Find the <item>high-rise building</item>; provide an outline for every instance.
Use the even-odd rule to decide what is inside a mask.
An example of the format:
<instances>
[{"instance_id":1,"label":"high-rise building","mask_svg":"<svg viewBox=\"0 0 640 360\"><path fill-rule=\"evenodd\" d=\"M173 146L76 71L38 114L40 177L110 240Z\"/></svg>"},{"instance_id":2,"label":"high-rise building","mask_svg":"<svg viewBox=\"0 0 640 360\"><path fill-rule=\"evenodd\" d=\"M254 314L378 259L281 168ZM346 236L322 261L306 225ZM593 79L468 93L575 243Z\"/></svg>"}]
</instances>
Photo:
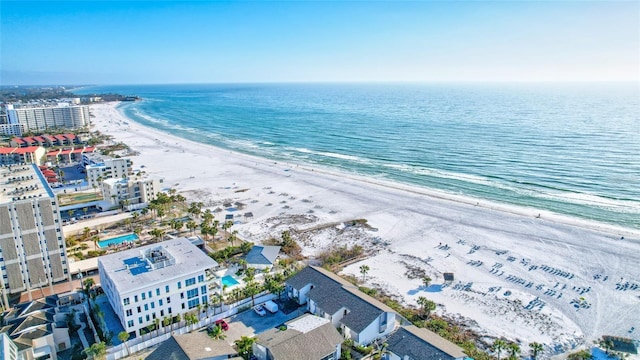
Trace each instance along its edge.
<instances>
[{"instance_id":1,"label":"high-rise building","mask_svg":"<svg viewBox=\"0 0 640 360\"><path fill-rule=\"evenodd\" d=\"M0 201L0 272L4 288L10 294L27 291L31 299L31 291L49 285L52 291L53 283L68 279L68 266L64 239L57 200L46 180L35 164L24 165L0 166L0 180L1 184Z\"/></svg>"},{"instance_id":2,"label":"high-rise building","mask_svg":"<svg viewBox=\"0 0 640 360\"><path fill-rule=\"evenodd\" d=\"M9 337L5 332L0 333L0 359L13 360L18 360L18 351L17 347L13 341Z\"/></svg>"},{"instance_id":3,"label":"high-rise building","mask_svg":"<svg viewBox=\"0 0 640 360\"><path fill-rule=\"evenodd\" d=\"M141 335L149 331L149 327L153 327L156 319L174 318L178 315L196 311L203 305L207 304L211 293L220 290L219 280L213 273L219 264L185 238L179 238L99 257L98 264L101 285L115 313L126 331L133 335Z\"/></svg>"},{"instance_id":4,"label":"high-rise building","mask_svg":"<svg viewBox=\"0 0 640 360\"><path fill-rule=\"evenodd\" d=\"M65 103L57 106L29 106L17 108L10 104L6 105L8 120L8 124L22 124L25 131L42 132L51 129L59 129L63 128L70 129L74 129L86 127L90 124L90 116L89 107L85 105L70 105Z\"/></svg>"}]
</instances>

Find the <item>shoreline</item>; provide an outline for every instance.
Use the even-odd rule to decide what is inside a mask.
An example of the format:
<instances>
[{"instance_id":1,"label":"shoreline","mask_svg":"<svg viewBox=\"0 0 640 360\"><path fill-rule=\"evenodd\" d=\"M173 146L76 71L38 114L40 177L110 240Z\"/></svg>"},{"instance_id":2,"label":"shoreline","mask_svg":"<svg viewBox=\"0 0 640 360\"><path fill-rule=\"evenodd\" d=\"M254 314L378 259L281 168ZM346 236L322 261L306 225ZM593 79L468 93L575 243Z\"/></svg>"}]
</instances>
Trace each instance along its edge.
<instances>
[{"instance_id":1,"label":"shoreline","mask_svg":"<svg viewBox=\"0 0 640 360\"><path fill-rule=\"evenodd\" d=\"M639 231L512 205L501 204L409 185L300 164L285 163L216 147L181 138L141 124L125 116L115 103L95 105L95 128L128 145L140 154L133 157L134 167L165 179L164 187L174 188L192 201L200 201L213 210L224 202L242 202L252 215L250 219L236 211L228 210L220 214L235 214L237 230L242 238L258 243L289 229L297 230L303 255L312 257L331 247L358 245L365 248L367 258L346 267L342 272L360 277L359 266L366 263L370 268L365 286L379 287L400 297L404 304L415 306L418 297L423 295L439 304L436 312L462 319L481 335L539 342L566 350L586 344L604 334L639 337L640 332L628 333L628 329L640 326L640 314L633 310L640 302L640 292L620 290L614 280L623 278L630 284L640 283L636 264L640 262ZM431 277L435 288L423 289L420 279L407 276L416 269ZM347 226L345 221L367 219L367 227ZM447 284L441 279L444 272L455 272L455 281ZM586 298L579 308L574 307L576 298Z\"/></svg>"},{"instance_id":2,"label":"shoreline","mask_svg":"<svg viewBox=\"0 0 640 360\"><path fill-rule=\"evenodd\" d=\"M634 237L640 242L640 229L567 215L547 210L519 205L498 202L493 200L478 198L466 195L452 193L441 190L413 184L405 183L384 179L378 179L362 174L343 172L339 170L307 163L286 162L256 155L248 154L185 138L144 125L126 116L120 107L123 103L119 102L114 105L121 116L153 133L163 136L167 136L177 140L203 146L214 148L218 151L231 153L235 156L243 157L267 164L285 164L293 169L339 177L343 177L377 186L395 190L408 192L436 199L444 200L510 214L541 219L559 224L580 227L617 236Z\"/></svg>"}]
</instances>

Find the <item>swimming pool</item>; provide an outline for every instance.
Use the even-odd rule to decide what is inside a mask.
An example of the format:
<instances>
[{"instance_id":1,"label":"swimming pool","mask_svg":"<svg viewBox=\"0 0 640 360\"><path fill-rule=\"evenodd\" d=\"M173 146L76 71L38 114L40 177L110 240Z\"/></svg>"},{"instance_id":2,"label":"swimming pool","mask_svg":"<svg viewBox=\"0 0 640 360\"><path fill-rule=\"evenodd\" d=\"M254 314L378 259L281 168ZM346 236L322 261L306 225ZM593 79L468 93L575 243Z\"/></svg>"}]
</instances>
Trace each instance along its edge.
<instances>
[{"instance_id":1,"label":"swimming pool","mask_svg":"<svg viewBox=\"0 0 640 360\"><path fill-rule=\"evenodd\" d=\"M239 284L239 283L236 279L229 275L227 275L222 277L222 281L223 287L225 284L228 288Z\"/></svg>"},{"instance_id":2,"label":"swimming pool","mask_svg":"<svg viewBox=\"0 0 640 360\"><path fill-rule=\"evenodd\" d=\"M137 235L133 233L129 233L131 234L128 234L103 240L98 242L98 247L101 248L105 248L113 244L120 244L126 241L127 242L131 242L135 241L139 239Z\"/></svg>"}]
</instances>

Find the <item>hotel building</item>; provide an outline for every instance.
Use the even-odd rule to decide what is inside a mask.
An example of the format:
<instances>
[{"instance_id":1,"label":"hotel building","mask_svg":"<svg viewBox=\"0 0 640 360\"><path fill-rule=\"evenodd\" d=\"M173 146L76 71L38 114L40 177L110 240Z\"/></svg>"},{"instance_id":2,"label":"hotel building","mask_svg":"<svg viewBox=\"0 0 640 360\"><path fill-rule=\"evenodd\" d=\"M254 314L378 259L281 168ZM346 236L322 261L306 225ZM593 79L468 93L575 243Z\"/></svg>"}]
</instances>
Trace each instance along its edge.
<instances>
[{"instance_id":1,"label":"hotel building","mask_svg":"<svg viewBox=\"0 0 640 360\"><path fill-rule=\"evenodd\" d=\"M66 103L62 103L57 106L31 106L15 108L13 104L6 105L9 124L22 124L26 131L42 132L51 129L58 129L62 128L73 129L82 128L90 125L90 116L89 107L85 105L74 105L70 106Z\"/></svg>"},{"instance_id":2,"label":"hotel building","mask_svg":"<svg viewBox=\"0 0 640 360\"><path fill-rule=\"evenodd\" d=\"M94 153L95 154L83 154L83 162L86 166L86 173L89 187L100 187L99 177L102 181L109 179L120 179L125 178L133 174L131 160L127 158L106 158Z\"/></svg>"},{"instance_id":3,"label":"hotel building","mask_svg":"<svg viewBox=\"0 0 640 360\"><path fill-rule=\"evenodd\" d=\"M185 238L178 238L155 244L132 249L97 258L101 285L121 323L125 330L133 336L144 334L154 327L155 319L173 318L188 312L197 311L198 306L207 303L212 292L219 287L213 271L219 264Z\"/></svg>"},{"instance_id":4,"label":"hotel building","mask_svg":"<svg viewBox=\"0 0 640 360\"><path fill-rule=\"evenodd\" d=\"M141 177L135 176L131 178L115 178L103 180L101 184L101 192L105 203L100 205L103 209L116 207L125 204L130 210L143 207L156 197L157 193L161 190L162 179L147 177Z\"/></svg>"},{"instance_id":5,"label":"hotel building","mask_svg":"<svg viewBox=\"0 0 640 360\"><path fill-rule=\"evenodd\" d=\"M24 165L6 166L0 167L0 179L2 191L0 195L0 272L4 288L11 294L27 291L31 299L31 291L47 285L52 289L53 283L68 279L68 266L65 254L65 245L57 200L44 177L35 164Z\"/></svg>"}]
</instances>

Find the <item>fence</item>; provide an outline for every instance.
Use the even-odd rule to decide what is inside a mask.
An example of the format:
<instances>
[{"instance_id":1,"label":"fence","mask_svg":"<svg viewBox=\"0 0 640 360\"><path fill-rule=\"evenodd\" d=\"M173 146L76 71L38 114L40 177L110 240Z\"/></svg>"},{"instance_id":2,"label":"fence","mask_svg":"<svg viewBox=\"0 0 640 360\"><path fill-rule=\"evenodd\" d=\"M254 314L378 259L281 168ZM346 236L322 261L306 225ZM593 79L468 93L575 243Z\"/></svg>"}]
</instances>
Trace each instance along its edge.
<instances>
[{"instance_id":1,"label":"fence","mask_svg":"<svg viewBox=\"0 0 640 360\"><path fill-rule=\"evenodd\" d=\"M210 310L206 312L207 316L196 324L187 326L184 320L179 323L180 328L167 332L166 326L162 335L156 335L162 330L157 330L130 340L125 343L112 347L107 350L106 360L117 360L128 356L127 347L132 354L165 341L170 338L173 334L184 334L197 329L208 326L218 320L237 314L241 309L250 308L251 298L247 298L231 305L222 305L222 312L209 316ZM275 298L275 295L264 292L255 297L255 303L261 303ZM155 332L156 336L152 337Z\"/></svg>"}]
</instances>

